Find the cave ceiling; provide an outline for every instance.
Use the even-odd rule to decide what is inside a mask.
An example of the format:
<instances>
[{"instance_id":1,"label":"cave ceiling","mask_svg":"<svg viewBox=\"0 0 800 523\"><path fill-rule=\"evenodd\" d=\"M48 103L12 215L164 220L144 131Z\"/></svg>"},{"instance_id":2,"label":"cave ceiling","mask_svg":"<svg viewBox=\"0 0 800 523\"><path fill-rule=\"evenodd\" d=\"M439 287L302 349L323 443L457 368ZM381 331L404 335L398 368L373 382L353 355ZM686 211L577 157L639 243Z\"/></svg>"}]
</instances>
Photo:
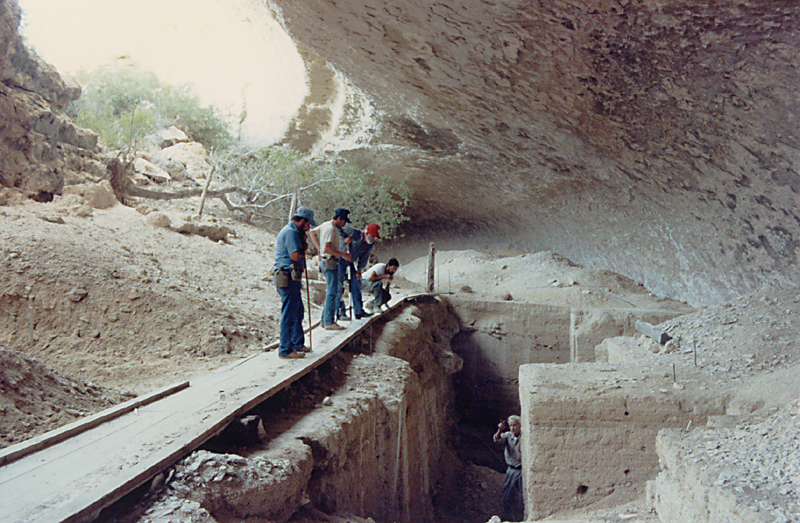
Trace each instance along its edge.
<instances>
[{"instance_id":1,"label":"cave ceiling","mask_svg":"<svg viewBox=\"0 0 800 523\"><path fill-rule=\"evenodd\" d=\"M655 1L633 2L584 1L274 0L281 18L309 62L324 60L373 102L379 118L364 152L373 156L385 176L406 177L413 193L407 237L453 243L464 248L499 247L556 251L584 265L613 270L642 282L655 293L699 304L721 302L766 285L798 285L800 245L800 177L799 124L800 4L792 1Z\"/></svg>"}]
</instances>

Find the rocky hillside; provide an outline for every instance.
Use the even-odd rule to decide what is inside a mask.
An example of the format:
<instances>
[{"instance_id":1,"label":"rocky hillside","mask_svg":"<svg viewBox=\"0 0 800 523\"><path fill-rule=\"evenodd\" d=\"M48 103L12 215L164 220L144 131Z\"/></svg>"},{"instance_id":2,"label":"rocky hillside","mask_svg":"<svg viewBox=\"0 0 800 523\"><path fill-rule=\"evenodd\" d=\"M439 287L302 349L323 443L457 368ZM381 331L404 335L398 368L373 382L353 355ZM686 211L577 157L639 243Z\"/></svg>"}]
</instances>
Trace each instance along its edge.
<instances>
[{"instance_id":1,"label":"rocky hillside","mask_svg":"<svg viewBox=\"0 0 800 523\"><path fill-rule=\"evenodd\" d=\"M105 174L105 166L94 158L97 147L97 136L92 132L75 126L63 113L70 102L80 96L80 87L73 82L65 79L51 66L25 47L17 30L20 20L20 10L15 0L1 0L0 5L0 123L0 203L7 201L10 187L33 200L45 202L52 200L53 195L61 193L65 184L100 180Z\"/></svg>"}]
</instances>

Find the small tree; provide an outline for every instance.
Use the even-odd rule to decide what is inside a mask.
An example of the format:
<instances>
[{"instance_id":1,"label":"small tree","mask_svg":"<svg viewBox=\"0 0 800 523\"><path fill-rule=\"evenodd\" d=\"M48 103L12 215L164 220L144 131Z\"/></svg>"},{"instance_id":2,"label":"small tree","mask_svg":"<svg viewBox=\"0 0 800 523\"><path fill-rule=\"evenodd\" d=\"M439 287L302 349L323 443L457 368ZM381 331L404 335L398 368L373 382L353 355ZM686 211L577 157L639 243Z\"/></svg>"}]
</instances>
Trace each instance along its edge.
<instances>
[{"instance_id":1,"label":"small tree","mask_svg":"<svg viewBox=\"0 0 800 523\"><path fill-rule=\"evenodd\" d=\"M403 213L408 203L408 189L405 182L393 183L389 179L378 177L372 170L358 165L358 158L348 158L340 156L323 160L305 159L299 152L284 148L266 148L255 151L230 150L213 155L212 160L219 174L242 191L225 197L229 208L242 211L249 217L255 216L285 222L294 197L298 205L304 205L313 209L320 220L330 218L337 207L348 208L355 223L362 225L372 222L380 224L382 237L392 237L400 224L408 219Z\"/></svg>"},{"instance_id":2,"label":"small tree","mask_svg":"<svg viewBox=\"0 0 800 523\"><path fill-rule=\"evenodd\" d=\"M129 141L137 142L156 130L174 125L182 129L192 139L201 143L207 148L223 149L231 145L233 140L224 119L214 107L202 107L196 94L190 85L175 87L162 83L153 72L136 67L111 65L99 68L91 73L80 72L77 79L83 88L82 96L70 105L68 112L77 125L94 130L107 147L118 149L128 145Z\"/></svg>"}]
</instances>

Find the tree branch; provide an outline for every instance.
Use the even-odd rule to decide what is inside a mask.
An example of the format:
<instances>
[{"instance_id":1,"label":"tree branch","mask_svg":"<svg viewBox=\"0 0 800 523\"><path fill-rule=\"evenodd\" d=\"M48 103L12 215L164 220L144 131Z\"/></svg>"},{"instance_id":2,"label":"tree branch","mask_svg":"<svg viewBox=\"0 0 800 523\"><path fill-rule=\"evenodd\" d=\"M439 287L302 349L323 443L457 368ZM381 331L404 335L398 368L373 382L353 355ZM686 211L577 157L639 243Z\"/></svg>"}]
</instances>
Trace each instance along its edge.
<instances>
[{"instance_id":1,"label":"tree branch","mask_svg":"<svg viewBox=\"0 0 800 523\"><path fill-rule=\"evenodd\" d=\"M202 195L203 189L198 188L175 191L162 191L142 188L132 184L127 187L127 196L159 200L166 200L187 198ZM237 187L229 187L220 190L208 191L206 196L220 198L224 195L242 191Z\"/></svg>"}]
</instances>

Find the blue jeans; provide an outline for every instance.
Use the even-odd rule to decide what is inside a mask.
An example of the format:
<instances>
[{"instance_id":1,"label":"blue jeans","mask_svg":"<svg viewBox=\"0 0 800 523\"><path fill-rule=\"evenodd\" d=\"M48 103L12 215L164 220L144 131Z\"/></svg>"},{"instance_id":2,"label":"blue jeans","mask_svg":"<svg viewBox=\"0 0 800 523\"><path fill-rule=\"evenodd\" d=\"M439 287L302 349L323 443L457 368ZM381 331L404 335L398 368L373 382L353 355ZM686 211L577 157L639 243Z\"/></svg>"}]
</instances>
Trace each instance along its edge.
<instances>
[{"instance_id":1,"label":"blue jeans","mask_svg":"<svg viewBox=\"0 0 800 523\"><path fill-rule=\"evenodd\" d=\"M379 308L390 301L391 295L388 291L383 288L383 280L377 280L373 282L367 282L364 287L364 290L374 296L374 307Z\"/></svg>"},{"instance_id":2,"label":"blue jeans","mask_svg":"<svg viewBox=\"0 0 800 523\"><path fill-rule=\"evenodd\" d=\"M339 264L339 281L342 282L339 287L339 291L337 295L337 303L339 303L338 315L343 316L347 315L346 305L342 299L343 290L343 282L349 281L349 288L353 302L353 312L356 316L364 314L363 306L363 302L361 294L361 280L356 278L354 266L350 263L340 259ZM349 279L347 272L350 268Z\"/></svg>"},{"instance_id":3,"label":"blue jeans","mask_svg":"<svg viewBox=\"0 0 800 523\"><path fill-rule=\"evenodd\" d=\"M502 498L502 502L504 521L523 521L524 517L524 504L522 492L521 470L510 467L507 468L503 489Z\"/></svg>"},{"instance_id":4,"label":"blue jeans","mask_svg":"<svg viewBox=\"0 0 800 523\"><path fill-rule=\"evenodd\" d=\"M288 287L276 287L281 299L280 337L279 356L285 356L295 351L302 351L304 346L304 335L302 322L304 315L304 307L302 302L301 287L301 281L290 280Z\"/></svg>"},{"instance_id":5,"label":"blue jeans","mask_svg":"<svg viewBox=\"0 0 800 523\"><path fill-rule=\"evenodd\" d=\"M338 266L332 270L327 270L323 262L320 268L325 277L326 283L326 292L324 305L321 319L323 326L335 323L335 315L338 304L337 300L337 289L341 287L341 282L338 277L339 271ZM341 296L341 291L338 291L339 298Z\"/></svg>"}]
</instances>

